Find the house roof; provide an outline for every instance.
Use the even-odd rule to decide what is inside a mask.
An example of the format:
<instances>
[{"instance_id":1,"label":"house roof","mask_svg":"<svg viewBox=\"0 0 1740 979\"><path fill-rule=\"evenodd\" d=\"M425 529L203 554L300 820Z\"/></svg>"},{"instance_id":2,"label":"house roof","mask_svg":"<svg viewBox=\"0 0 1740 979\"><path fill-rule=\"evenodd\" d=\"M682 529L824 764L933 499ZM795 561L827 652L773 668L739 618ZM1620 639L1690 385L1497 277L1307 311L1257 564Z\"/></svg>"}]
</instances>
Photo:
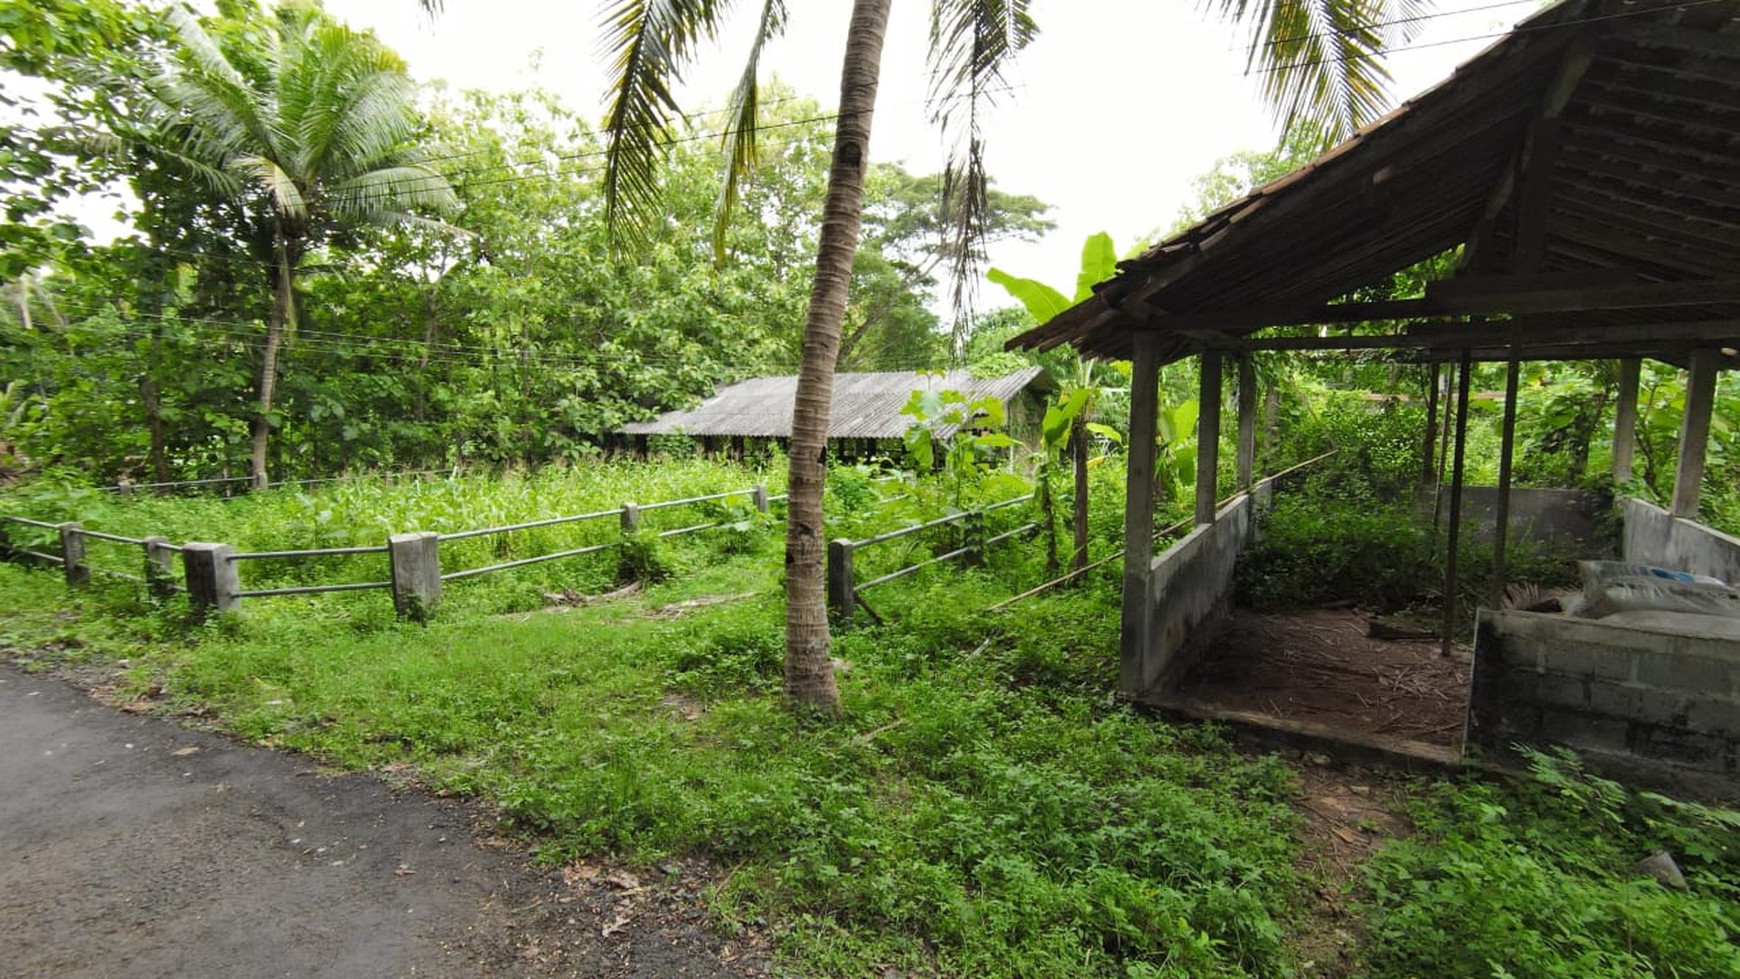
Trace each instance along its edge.
<instances>
[{"instance_id":1,"label":"house roof","mask_svg":"<svg viewBox=\"0 0 1740 979\"><path fill-rule=\"evenodd\" d=\"M940 373L893 372L836 373L828 438L899 438L915 421L901 412L915 390L956 390L975 398L989 395L1006 404L1026 389L1049 390L1055 385L1041 369L1033 366L1001 377L979 378L959 369ZM797 379L795 375L752 378L720 389L715 395L691 410L669 412L655 419L623 426L622 433L633 435L674 434L701 436L790 437ZM937 430L944 438L953 432L952 425Z\"/></svg>"},{"instance_id":2,"label":"house roof","mask_svg":"<svg viewBox=\"0 0 1740 979\"><path fill-rule=\"evenodd\" d=\"M1503 357L1512 343L1536 359L1644 355L1682 362L1689 348L1740 347L1740 0L1565 0L1531 17L1443 82L1294 173L1269 183L1128 262L1092 296L1009 344L1043 350L1068 342L1091 356L1129 357L1138 331L1158 332L1161 363L1207 348L1250 349L1249 334L1272 325L1391 321L1410 324L1396 345L1444 358L1468 348L1479 359ZM1455 279L1430 285L1422 298L1388 303L1343 304L1332 301L1460 245L1464 254ZM1298 337L1300 348L1323 338Z\"/></svg>"}]
</instances>

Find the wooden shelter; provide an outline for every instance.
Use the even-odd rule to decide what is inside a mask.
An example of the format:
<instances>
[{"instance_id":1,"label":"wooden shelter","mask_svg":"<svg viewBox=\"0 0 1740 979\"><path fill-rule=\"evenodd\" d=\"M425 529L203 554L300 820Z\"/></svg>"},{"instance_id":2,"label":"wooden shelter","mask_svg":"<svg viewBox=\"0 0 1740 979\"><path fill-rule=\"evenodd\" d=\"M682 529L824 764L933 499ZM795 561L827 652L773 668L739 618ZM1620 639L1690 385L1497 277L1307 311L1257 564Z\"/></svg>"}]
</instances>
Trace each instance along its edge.
<instances>
[{"instance_id":1,"label":"wooden shelter","mask_svg":"<svg viewBox=\"0 0 1740 979\"><path fill-rule=\"evenodd\" d=\"M1675 516L1695 516L1717 373L1740 362L1740 0L1564 0L1528 19L1440 84L1301 169L1250 194L1122 266L1087 299L1009 344L1043 350L1069 343L1087 355L1133 359L1123 646L1126 662L1148 648L1153 523L1150 486L1159 366L1194 354L1201 357L1201 404L1220 405L1223 357L1239 362L1239 482L1250 483L1255 398L1248 353L1265 350L1366 349L1460 367L1447 593L1453 595L1469 364L1508 360L1513 395L1518 360L1620 359L1623 366L1614 468L1630 478L1639 358L1655 358L1691 369L1673 506ZM1345 297L1425 259L1459 249L1455 274L1414 298L1362 303ZM1219 412L1205 409L1201 420L1197 522L1214 523ZM1496 544L1502 562L1515 400L1507 396Z\"/></svg>"},{"instance_id":2,"label":"wooden shelter","mask_svg":"<svg viewBox=\"0 0 1740 979\"><path fill-rule=\"evenodd\" d=\"M828 436L835 449L871 447L884 440L900 440L916 419L902 413L914 391L958 391L972 398L994 397L1004 405L1010 433L1024 439L1034 432L1043 413L1043 396L1056 386L1041 368L1034 367L995 377L977 377L967 371L836 373ZM786 375L753 378L723 387L696 408L668 412L655 419L625 425L620 433L636 439L657 435L686 435L710 444L727 439L740 447L745 439L786 439L790 438L797 377ZM935 433L947 439L957 426L943 425Z\"/></svg>"}]
</instances>

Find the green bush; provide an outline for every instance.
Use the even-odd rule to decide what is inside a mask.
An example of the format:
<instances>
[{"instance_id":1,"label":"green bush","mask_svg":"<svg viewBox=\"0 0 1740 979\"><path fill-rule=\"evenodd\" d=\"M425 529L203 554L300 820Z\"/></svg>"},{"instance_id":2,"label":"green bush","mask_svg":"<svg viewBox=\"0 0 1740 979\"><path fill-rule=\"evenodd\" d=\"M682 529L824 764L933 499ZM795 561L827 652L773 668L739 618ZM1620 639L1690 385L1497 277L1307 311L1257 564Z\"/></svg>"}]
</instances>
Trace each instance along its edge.
<instances>
[{"instance_id":1,"label":"green bush","mask_svg":"<svg viewBox=\"0 0 1740 979\"><path fill-rule=\"evenodd\" d=\"M1365 968L1371 977L1618 977L1677 976L1715 979L1740 975L1740 815L1632 791L1589 774L1569 755L1532 754L1532 778L1510 787L1478 782L1440 786L1422 796L1413 812L1417 835L1388 844L1367 865ZM1679 893L1632 869L1636 862L1666 847L1685 871L1690 891Z\"/></svg>"}]
</instances>

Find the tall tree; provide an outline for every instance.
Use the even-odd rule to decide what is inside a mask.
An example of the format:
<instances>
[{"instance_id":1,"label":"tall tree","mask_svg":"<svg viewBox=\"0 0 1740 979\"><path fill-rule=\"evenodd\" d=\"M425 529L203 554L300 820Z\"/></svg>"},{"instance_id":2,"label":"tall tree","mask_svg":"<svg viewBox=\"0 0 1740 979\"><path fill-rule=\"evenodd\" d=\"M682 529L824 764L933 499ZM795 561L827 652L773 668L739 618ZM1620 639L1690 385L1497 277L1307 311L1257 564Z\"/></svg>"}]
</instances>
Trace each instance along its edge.
<instances>
[{"instance_id":1,"label":"tall tree","mask_svg":"<svg viewBox=\"0 0 1740 979\"><path fill-rule=\"evenodd\" d=\"M237 210L260 248L271 297L255 390L256 412L251 422L251 474L255 487L264 487L280 350L296 319L295 277L304 258L347 227L432 221L424 215L451 212L457 201L449 182L421 162L414 143L421 125L413 86L401 59L372 36L335 23L314 3L291 2L272 11L266 24L226 21L217 39L192 15L179 9L170 14L178 37L170 69L149 84L151 97L142 135L147 152L198 178Z\"/></svg>"},{"instance_id":2,"label":"tall tree","mask_svg":"<svg viewBox=\"0 0 1740 979\"><path fill-rule=\"evenodd\" d=\"M855 0L846 45L834 159L804 343L794 412L786 566L786 696L794 702L838 711L823 601L821 497L825 439L831 405L831 390L864 191L867 144L890 0ZM1331 138L1372 119L1383 106L1386 74L1373 58L1390 34L1411 32L1428 0L1213 0L1212 7L1250 30L1250 66L1262 76L1262 92L1285 120L1317 122ZM641 245L658 213L658 148L678 111L672 89L702 40L714 38L731 5L729 0L613 0L605 15L605 49L612 60L613 97L607 125L606 207L622 251ZM950 254L954 257L957 303L982 250L987 183L981 116L1009 60L1032 40L1037 30L1026 0L933 0L930 35L933 119L960 149L944 180ZM784 28L785 0L764 0L750 58L732 100L731 160L721 204L729 205L741 170L754 161L758 64L766 41Z\"/></svg>"}]
</instances>

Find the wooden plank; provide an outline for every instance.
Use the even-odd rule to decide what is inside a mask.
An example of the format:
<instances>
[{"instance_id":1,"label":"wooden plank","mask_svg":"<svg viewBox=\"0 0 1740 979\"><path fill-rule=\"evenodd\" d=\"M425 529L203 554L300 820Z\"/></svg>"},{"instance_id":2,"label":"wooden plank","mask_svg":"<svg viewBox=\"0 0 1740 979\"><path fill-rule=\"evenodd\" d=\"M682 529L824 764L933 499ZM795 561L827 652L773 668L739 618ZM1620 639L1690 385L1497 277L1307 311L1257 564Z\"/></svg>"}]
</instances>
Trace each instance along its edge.
<instances>
[{"instance_id":1,"label":"wooden plank","mask_svg":"<svg viewBox=\"0 0 1740 979\"><path fill-rule=\"evenodd\" d=\"M1200 356L1198 442L1195 500L1195 522L1199 525L1214 523L1218 491L1217 487L1223 364L1219 350L1205 350Z\"/></svg>"},{"instance_id":2,"label":"wooden plank","mask_svg":"<svg viewBox=\"0 0 1740 979\"><path fill-rule=\"evenodd\" d=\"M1433 362L1430 366L1426 388L1425 409L1426 414L1422 454L1423 458L1420 482L1422 486L1433 485L1435 491L1434 470L1434 457L1437 435L1437 410L1439 395L1441 369L1439 364Z\"/></svg>"},{"instance_id":3,"label":"wooden plank","mask_svg":"<svg viewBox=\"0 0 1740 979\"><path fill-rule=\"evenodd\" d=\"M1511 347L1507 366L1505 398L1501 428L1501 443L1494 525L1492 586L1489 592L1489 605L1494 608L1500 607L1505 592L1507 567L1506 563L1515 438L1515 429L1520 367L1516 347Z\"/></svg>"},{"instance_id":4,"label":"wooden plank","mask_svg":"<svg viewBox=\"0 0 1740 979\"><path fill-rule=\"evenodd\" d=\"M1584 148L1579 147L1565 154L1561 159L1562 167L1596 176L1608 177L1677 197L1689 198L1723 207L1740 208L1740 192L1735 191L1732 184L1715 178L1696 178L1677 169L1664 167L1661 161L1652 159L1645 153L1635 152L1622 147Z\"/></svg>"},{"instance_id":5,"label":"wooden plank","mask_svg":"<svg viewBox=\"0 0 1740 979\"><path fill-rule=\"evenodd\" d=\"M1236 484L1239 491L1249 491L1253 481L1256 449L1256 422L1257 388L1254 362L1250 354L1238 357L1238 419L1236 469Z\"/></svg>"},{"instance_id":6,"label":"wooden plank","mask_svg":"<svg viewBox=\"0 0 1740 979\"><path fill-rule=\"evenodd\" d=\"M1657 21L1639 18L1635 21L1615 25L1612 29L1619 37L1643 46L1668 49L1691 54L1708 56L1715 62L1735 63L1735 50L1734 35L1708 31L1695 30L1662 24Z\"/></svg>"},{"instance_id":7,"label":"wooden plank","mask_svg":"<svg viewBox=\"0 0 1740 979\"><path fill-rule=\"evenodd\" d=\"M1613 481L1622 486L1629 484L1633 480L1638 386L1640 374L1640 360L1636 358L1625 358L1620 362L1612 464Z\"/></svg>"},{"instance_id":8,"label":"wooden plank","mask_svg":"<svg viewBox=\"0 0 1740 979\"><path fill-rule=\"evenodd\" d=\"M1676 517L1695 520L1697 516L1719 364L1717 351L1699 350L1692 353L1685 411L1682 422L1671 512Z\"/></svg>"},{"instance_id":9,"label":"wooden plank","mask_svg":"<svg viewBox=\"0 0 1740 979\"><path fill-rule=\"evenodd\" d=\"M1472 362L1471 357L1465 352L1462 356L1459 369L1455 432L1451 481L1451 494L1447 534L1443 621L1441 655L1447 657L1451 654L1458 606L1458 570L1459 546L1465 466L1467 424Z\"/></svg>"},{"instance_id":10,"label":"wooden plank","mask_svg":"<svg viewBox=\"0 0 1740 979\"><path fill-rule=\"evenodd\" d=\"M1134 336L1129 429L1126 459L1125 553L1121 621L1119 691L1131 697L1141 694L1145 685L1144 668L1151 646L1148 594L1153 552L1155 438L1157 434L1159 376L1158 337L1151 333Z\"/></svg>"}]
</instances>

